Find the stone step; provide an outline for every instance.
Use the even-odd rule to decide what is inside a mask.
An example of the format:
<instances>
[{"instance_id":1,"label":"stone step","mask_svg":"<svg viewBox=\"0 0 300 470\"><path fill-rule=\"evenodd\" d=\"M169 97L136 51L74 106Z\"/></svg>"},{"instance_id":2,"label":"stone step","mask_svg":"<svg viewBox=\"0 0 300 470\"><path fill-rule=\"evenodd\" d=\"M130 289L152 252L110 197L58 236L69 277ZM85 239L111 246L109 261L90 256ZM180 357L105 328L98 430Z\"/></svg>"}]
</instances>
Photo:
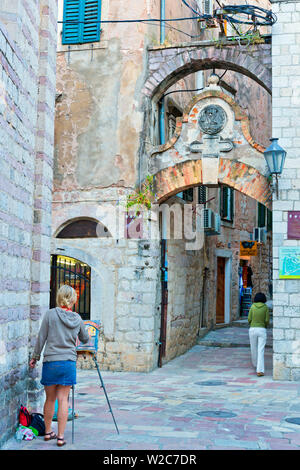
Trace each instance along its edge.
<instances>
[{"instance_id":1,"label":"stone step","mask_svg":"<svg viewBox=\"0 0 300 470\"><path fill-rule=\"evenodd\" d=\"M241 318L238 320L236 320L231 323L231 326L233 326L245 328L249 328L248 319L246 318ZM269 327L272 327L273 325L273 321L271 317L270 320Z\"/></svg>"},{"instance_id":2,"label":"stone step","mask_svg":"<svg viewBox=\"0 0 300 470\"><path fill-rule=\"evenodd\" d=\"M206 333L203 337L198 339L198 344L203 346L220 347L250 347L250 344L248 332L248 321L246 325L242 322L242 324L234 325L224 325L222 329L222 325L218 325L218 328L213 329ZM268 329L267 341L266 348L272 348L272 329Z\"/></svg>"}]
</instances>

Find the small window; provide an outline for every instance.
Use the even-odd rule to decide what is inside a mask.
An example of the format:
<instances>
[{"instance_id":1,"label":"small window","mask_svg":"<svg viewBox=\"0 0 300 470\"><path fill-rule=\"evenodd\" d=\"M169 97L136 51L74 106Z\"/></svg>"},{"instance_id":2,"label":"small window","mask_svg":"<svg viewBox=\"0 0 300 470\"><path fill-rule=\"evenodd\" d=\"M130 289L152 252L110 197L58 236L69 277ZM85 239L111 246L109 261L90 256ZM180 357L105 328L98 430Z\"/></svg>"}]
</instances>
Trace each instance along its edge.
<instances>
[{"instance_id":1,"label":"small window","mask_svg":"<svg viewBox=\"0 0 300 470\"><path fill-rule=\"evenodd\" d=\"M227 186L222 185L221 187L220 206L220 214L222 219L227 221L232 222L234 217L234 189Z\"/></svg>"},{"instance_id":2,"label":"small window","mask_svg":"<svg viewBox=\"0 0 300 470\"><path fill-rule=\"evenodd\" d=\"M267 210L267 232L272 231L272 211L268 209Z\"/></svg>"},{"instance_id":3,"label":"small window","mask_svg":"<svg viewBox=\"0 0 300 470\"><path fill-rule=\"evenodd\" d=\"M168 102L168 110L166 114L167 116L167 123L168 127L167 132L168 140L170 140L173 136L175 132L176 128L176 120L177 118L182 116L182 112L175 106L172 103Z\"/></svg>"},{"instance_id":4,"label":"small window","mask_svg":"<svg viewBox=\"0 0 300 470\"><path fill-rule=\"evenodd\" d=\"M61 230L55 238L60 238L64 239L69 238L96 238L111 237L111 235L107 228L102 224L98 222L92 220L84 219L74 221L70 223Z\"/></svg>"},{"instance_id":5,"label":"small window","mask_svg":"<svg viewBox=\"0 0 300 470\"><path fill-rule=\"evenodd\" d=\"M259 203L258 204L258 227L266 227L266 208L263 204Z\"/></svg>"},{"instance_id":6,"label":"small window","mask_svg":"<svg viewBox=\"0 0 300 470\"><path fill-rule=\"evenodd\" d=\"M64 0L63 30L62 37L62 44L77 44L93 42L100 40L100 29L101 7L101 0Z\"/></svg>"},{"instance_id":7,"label":"small window","mask_svg":"<svg viewBox=\"0 0 300 470\"><path fill-rule=\"evenodd\" d=\"M185 201L189 202L193 202L193 188L190 188L188 189L176 194L177 197L179 197Z\"/></svg>"}]
</instances>

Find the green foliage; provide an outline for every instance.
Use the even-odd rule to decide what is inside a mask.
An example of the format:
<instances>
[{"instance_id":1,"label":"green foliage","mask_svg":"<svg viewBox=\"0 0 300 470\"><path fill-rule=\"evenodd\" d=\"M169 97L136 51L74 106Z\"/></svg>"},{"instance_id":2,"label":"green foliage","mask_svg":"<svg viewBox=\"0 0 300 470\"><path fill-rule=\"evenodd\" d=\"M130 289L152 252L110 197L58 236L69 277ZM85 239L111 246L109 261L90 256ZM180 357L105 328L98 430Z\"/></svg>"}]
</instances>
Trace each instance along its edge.
<instances>
[{"instance_id":1,"label":"green foliage","mask_svg":"<svg viewBox=\"0 0 300 470\"><path fill-rule=\"evenodd\" d=\"M152 203L155 197L154 188L154 175L150 176L147 176L144 184L142 190L137 191L133 194L129 195L127 199L126 208L129 209L134 206L138 208L144 207L149 210L151 209Z\"/></svg>"},{"instance_id":2,"label":"green foliage","mask_svg":"<svg viewBox=\"0 0 300 470\"><path fill-rule=\"evenodd\" d=\"M222 48L229 44L231 42L237 42L240 46L245 44L247 46L246 47L257 44L264 43L265 41L261 36L259 30L252 30L245 33L239 31L239 36L225 37L213 41L216 48Z\"/></svg>"}]
</instances>

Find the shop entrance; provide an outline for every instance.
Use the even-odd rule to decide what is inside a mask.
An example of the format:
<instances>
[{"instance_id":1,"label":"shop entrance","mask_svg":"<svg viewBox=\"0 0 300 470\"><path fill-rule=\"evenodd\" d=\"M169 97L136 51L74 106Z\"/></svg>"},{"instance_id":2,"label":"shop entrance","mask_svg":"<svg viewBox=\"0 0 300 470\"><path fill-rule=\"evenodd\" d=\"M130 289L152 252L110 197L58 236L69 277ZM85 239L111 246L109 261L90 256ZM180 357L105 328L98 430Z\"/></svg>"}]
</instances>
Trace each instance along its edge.
<instances>
[{"instance_id":1,"label":"shop entrance","mask_svg":"<svg viewBox=\"0 0 300 470\"><path fill-rule=\"evenodd\" d=\"M252 294L253 284L252 280L253 272L250 263L250 257L248 258L245 257L240 259L239 274L240 299L240 316L247 318L252 302Z\"/></svg>"},{"instance_id":2,"label":"shop entrance","mask_svg":"<svg viewBox=\"0 0 300 470\"><path fill-rule=\"evenodd\" d=\"M231 300L231 283L232 271L231 273L232 265L232 253L226 250L216 249L217 261L216 267L217 271L217 276L216 283L217 281L216 292L216 324L230 323Z\"/></svg>"},{"instance_id":3,"label":"shop entrance","mask_svg":"<svg viewBox=\"0 0 300 470\"><path fill-rule=\"evenodd\" d=\"M221 257L217 257L217 288L216 311L216 324L224 323L225 321L225 258Z\"/></svg>"},{"instance_id":4,"label":"shop entrance","mask_svg":"<svg viewBox=\"0 0 300 470\"><path fill-rule=\"evenodd\" d=\"M91 275L91 267L77 259L65 256L57 255L51 255L50 298L50 308L54 308L56 305L56 295L60 286L67 284L74 288L77 293L77 301L74 307L74 310L81 315L82 319L86 320L90 319L90 297Z\"/></svg>"}]
</instances>

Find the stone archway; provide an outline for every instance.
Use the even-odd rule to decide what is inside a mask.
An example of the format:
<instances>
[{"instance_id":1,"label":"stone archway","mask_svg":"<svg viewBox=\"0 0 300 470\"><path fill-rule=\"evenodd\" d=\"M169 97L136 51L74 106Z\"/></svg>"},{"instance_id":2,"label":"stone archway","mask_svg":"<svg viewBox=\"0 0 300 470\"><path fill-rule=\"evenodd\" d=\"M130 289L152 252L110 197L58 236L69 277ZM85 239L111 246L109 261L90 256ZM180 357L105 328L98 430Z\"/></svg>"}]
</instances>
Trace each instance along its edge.
<instances>
[{"instance_id":1,"label":"stone archway","mask_svg":"<svg viewBox=\"0 0 300 470\"><path fill-rule=\"evenodd\" d=\"M216 163L218 176L216 182L225 184L257 200L270 209L272 197L263 154L265 148L255 142L250 133L249 118L233 99L214 85L210 85L206 90L192 100L185 110L182 118L178 119L175 134L166 144L154 147L148 156L148 168L155 177L156 192L158 201L162 202L170 196L190 187L205 184L203 176L204 169L203 162L209 160L199 153L193 153L190 145L196 143L203 147L204 136L199 127L199 118L202 109L211 103L221 105L228 115L227 123L229 129L224 128L220 134L220 142L230 142L231 150L228 154L230 158L225 158L225 154L221 151L218 159L214 159ZM195 138L197 142L192 142Z\"/></svg>"},{"instance_id":2,"label":"stone archway","mask_svg":"<svg viewBox=\"0 0 300 470\"><path fill-rule=\"evenodd\" d=\"M162 94L177 81L185 76L200 70L211 69L226 69L238 72L251 78L259 84L271 94L272 81L271 58L271 44L259 44L253 45L247 48L242 48L237 44L233 44L218 48L211 44L203 43L193 44L170 47L154 47L148 49L148 76L146 80L142 91L144 95L153 98Z\"/></svg>"},{"instance_id":3,"label":"stone archway","mask_svg":"<svg viewBox=\"0 0 300 470\"><path fill-rule=\"evenodd\" d=\"M221 158L219 164L219 183L223 183L260 202L271 210L271 193L268 180L255 169L240 162L233 162L230 160ZM155 181L155 188L158 202L160 203L179 192L194 186L198 186L202 184L202 160L188 161L162 170L156 174Z\"/></svg>"}]
</instances>

